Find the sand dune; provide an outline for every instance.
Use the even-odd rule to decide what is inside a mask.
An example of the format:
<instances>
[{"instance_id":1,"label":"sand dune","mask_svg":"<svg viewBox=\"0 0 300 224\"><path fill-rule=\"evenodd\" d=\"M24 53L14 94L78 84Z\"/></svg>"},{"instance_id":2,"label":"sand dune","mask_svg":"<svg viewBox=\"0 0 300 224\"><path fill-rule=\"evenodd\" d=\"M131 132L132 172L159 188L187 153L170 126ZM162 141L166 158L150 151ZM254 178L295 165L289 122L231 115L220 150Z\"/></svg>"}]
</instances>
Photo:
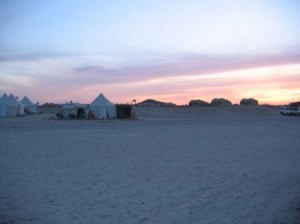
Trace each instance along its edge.
<instances>
[{"instance_id":1,"label":"sand dune","mask_svg":"<svg viewBox=\"0 0 300 224\"><path fill-rule=\"evenodd\" d=\"M68 121L48 120L49 115L40 115L14 118L0 119L0 166L1 170L0 193L0 223L93 223L114 224L159 223L164 224L183 223L187 224L248 223L299 223L300 217L300 117L289 117L281 116L276 109L261 107L242 107L158 108L150 108L142 107L137 109L138 120L90 121Z\"/></svg>"}]
</instances>

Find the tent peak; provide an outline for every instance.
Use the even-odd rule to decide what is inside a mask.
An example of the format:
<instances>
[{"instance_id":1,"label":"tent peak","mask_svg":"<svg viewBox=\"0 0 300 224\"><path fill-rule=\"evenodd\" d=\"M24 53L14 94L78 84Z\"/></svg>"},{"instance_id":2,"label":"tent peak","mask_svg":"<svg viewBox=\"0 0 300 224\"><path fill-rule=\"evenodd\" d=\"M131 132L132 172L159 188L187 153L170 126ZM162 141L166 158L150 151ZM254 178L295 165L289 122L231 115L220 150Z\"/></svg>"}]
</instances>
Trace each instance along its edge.
<instances>
[{"instance_id":1,"label":"tent peak","mask_svg":"<svg viewBox=\"0 0 300 224\"><path fill-rule=\"evenodd\" d=\"M93 100L90 105L103 105L110 106L114 106L114 104L109 101L101 92L100 94L95 100L94 98L94 102Z\"/></svg>"}]
</instances>

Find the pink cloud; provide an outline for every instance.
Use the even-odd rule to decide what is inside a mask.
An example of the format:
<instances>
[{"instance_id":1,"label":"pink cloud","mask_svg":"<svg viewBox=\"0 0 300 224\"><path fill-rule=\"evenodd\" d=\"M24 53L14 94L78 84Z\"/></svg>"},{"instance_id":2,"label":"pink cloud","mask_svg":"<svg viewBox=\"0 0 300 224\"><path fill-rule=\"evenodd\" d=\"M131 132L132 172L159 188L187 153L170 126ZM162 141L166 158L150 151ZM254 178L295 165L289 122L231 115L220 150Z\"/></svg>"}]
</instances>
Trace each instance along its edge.
<instances>
[{"instance_id":1,"label":"pink cloud","mask_svg":"<svg viewBox=\"0 0 300 224\"><path fill-rule=\"evenodd\" d=\"M172 101L179 104L186 104L190 99L199 98L209 101L213 98L222 96L231 99L236 102L242 97L252 94L250 97L258 97L262 95L258 91L279 88L277 89L289 88L294 89L300 86L300 71L292 74L288 73L288 64L300 64L300 54L293 54L272 55L250 56L228 56L180 55L174 56L168 60L147 62L147 64L132 66L126 66L119 68L108 68L102 65L95 65L71 67L60 74L59 70L55 71L56 75L55 78L40 76L35 76L38 80L40 84L30 88L20 88L16 85L10 84L12 91L19 95L30 95L38 101L43 102L63 102L69 100L78 101L86 103L90 102L102 91L115 102L129 102L134 98L140 100L147 98L156 98L160 100ZM253 73L253 76L245 76L242 71L245 69L270 68L270 73L273 66L287 67L282 74L257 74ZM241 75L230 76L231 72L241 71ZM51 67L47 67L49 73L51 73ZM221 78L215 78L222 74ZM5 84L9 87L9 82Z\"/></svg>"},{"instance_id":2,"label":"pink cloud","mask_svg":"<svg viewBox=\"0 0 300 224\"><path fill-rule=\"evenodd\" d=\"M300 63L300 54L294 53L296 54L282 55L272 55L250 56L219 56L197 55L180 55L172 57L173 62L163 63L155 61L140 65L123 67L118 69L108 69L101 65L83 66L74 68L72 74L73 82L79 82L87 84L92 84L97 83L101 84L126 83L136 82L150 80L163 77L170 77L188 75L197 75L221 72L244 69L270 66L287 64Z\"/></svg>"}]
</instances>

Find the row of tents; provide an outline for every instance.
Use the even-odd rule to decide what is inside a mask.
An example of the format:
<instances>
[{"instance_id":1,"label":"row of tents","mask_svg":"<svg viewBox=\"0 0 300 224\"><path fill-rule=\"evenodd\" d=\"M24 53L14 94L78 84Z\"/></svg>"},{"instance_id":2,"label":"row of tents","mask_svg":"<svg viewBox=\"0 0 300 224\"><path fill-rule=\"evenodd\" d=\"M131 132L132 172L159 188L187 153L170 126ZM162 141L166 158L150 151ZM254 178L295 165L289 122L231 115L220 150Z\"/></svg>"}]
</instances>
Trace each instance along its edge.
<instances>
[{"instance_id":1,"label":"row of tents","mask_svg":"<svg viewBox=\"0 0 300 224\"><path fill-rule=\"evenodd\" d=\"M64 119L73 119L71 118L80 119L99 119L103 120L119 118L134 118L134 113L132 105L125 104L119 105L112 104L102 93L97 97L89 104L66 104L61 106L57 116ZM0 117L10 117L21 116L27 114L32 114L37 113L37 105L35 104L26 96L20 101L19 99L12 94L8 96L5 92L0 99Z\"/></svg>"},{"instance_id":2,"label":"row of tents","mask_svg":"<svg viewBox=\"0 0 300 224\"><path fill-rule=\"evenodd\" d=\"M87 119L85 118L92 119L100 119L104 120L109 119L113 119L117 117L116 106L116 105L112 103L107 99L106 99L102 93L97 97L97 98L88 105L89 104L81 104L75 103L77 104L70 103L72 104L66 104L62 106L60 111L57 115L57 117L64 118L68 118Z\"/></svg>"},{"instance_id":3,"label":"row of tents","mask_svg":"<svg viewBox=\"0 0 300 224\"><path fill-rule=\"evenodd\" d=\"M134 118L135 116L134 111L132 105L125 104L119 105L114 104L110 102L102 93L97 97L89 104L65 104L57 115L57 117L65 119L98 119L103 120L119 118Z\"/></svg>"},{"instance_id":4,"label":"row of tents","mask_svg":"<svg viewBox=\"0 0 300 224\"><path fill-rule=\"evenodd\" d=\"M5 93L1 96L0 101L0 117L8 117L21 116L27 114L32 114L37 112L37 107L26 95L21 101L11 93L9 96Z\"/></svg>"}]
</instances>

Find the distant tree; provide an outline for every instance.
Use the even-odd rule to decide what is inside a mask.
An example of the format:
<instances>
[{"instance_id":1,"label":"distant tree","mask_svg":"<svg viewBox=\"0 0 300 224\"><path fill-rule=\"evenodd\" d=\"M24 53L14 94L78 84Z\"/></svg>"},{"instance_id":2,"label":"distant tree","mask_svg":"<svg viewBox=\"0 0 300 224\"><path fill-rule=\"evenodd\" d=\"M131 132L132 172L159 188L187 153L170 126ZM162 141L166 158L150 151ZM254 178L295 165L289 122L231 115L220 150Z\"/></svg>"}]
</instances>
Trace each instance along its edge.
<instances>
[{"instance_id":1,"label":"distant tree","mask_svg":"<svg viewBox=\"0 0 300 224\"><path fill-rule=\"evenodd\" d=\"M191 106L207 106L210 104L208 102L198 99L194 100L191 100L188 105Z\"/></svg>"},{"instance_id":2,"label":"distant tree","mask_svg":"<svg viewBox=\"0 0 300 224\"><path fill-rule=\"evenodd\" d=\"M215 98L211 101L211 105L218 106L230 106L232 105L231 101L228 100L223 98Z\"/></svg>"},{"instance_id":3,"label":"distant tree","mask_svg":"<svg viewBox=\"0 0 300 224\"><path fill-rule=\"evenodd\" d=\"M258 105L258 101L252 98L246 99L247 98L243 98L240 102L240 105L243 105L256 106Z\"/></svg>"}]
</instances>

